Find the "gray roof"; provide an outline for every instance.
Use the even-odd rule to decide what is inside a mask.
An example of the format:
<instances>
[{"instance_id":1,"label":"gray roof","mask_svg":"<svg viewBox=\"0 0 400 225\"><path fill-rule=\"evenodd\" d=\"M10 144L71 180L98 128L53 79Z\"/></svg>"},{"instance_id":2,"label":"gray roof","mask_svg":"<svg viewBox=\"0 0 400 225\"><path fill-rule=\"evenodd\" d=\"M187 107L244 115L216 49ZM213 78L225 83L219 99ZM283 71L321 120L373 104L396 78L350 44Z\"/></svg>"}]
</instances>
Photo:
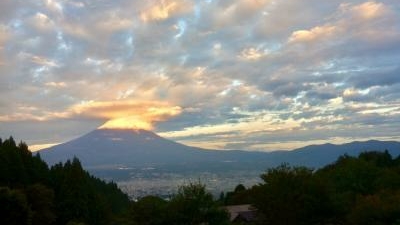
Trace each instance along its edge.
<instances>
[{"instance_id":1,"label":"gray roof","mask_svg":"<svg viewBox=\"0 0 400 225\"><path fill-rule=\"evenodd\" d=\"M226 206L225 208L228 212L230 215L230 221L234 221L236 218L240 217L248 221L254 219L254 213L256 210L254 207L249 204L246 204L242 205L234 205Z\"/></svg>"}]
</instances>

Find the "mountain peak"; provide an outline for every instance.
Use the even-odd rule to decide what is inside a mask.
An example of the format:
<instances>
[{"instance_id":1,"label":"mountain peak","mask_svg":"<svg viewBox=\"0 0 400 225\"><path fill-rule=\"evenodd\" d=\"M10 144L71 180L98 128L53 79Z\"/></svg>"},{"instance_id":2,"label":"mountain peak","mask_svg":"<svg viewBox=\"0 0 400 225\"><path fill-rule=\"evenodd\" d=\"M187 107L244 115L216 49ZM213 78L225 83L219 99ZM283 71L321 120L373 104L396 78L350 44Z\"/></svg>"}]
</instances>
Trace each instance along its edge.
<instances>
[{"instance_id":1,"label":"mountain peak","mask_svg":"<svg viewBox=\"0 0 400 225\"><path fill-rule=\"evenodd\" d=\"M121 163L137 163L161 161L167 157L178 159L180 155L199 150L196 148L186 146L161 137L151 131L142 129L101 128L92 131L78 138L62 144L51 147L47 149L41 150L41 156L51 164L66 160L75 156L81 159L83 164L100 164L104 163L109 164L110 162Z\"/></svg>"},{"instance_id":2,"label":"mountain peak","mask_svg":"<svg viewBox=\"0 0 400 225\"><path fill-rule=\"evenodd\" d=\"M378 150L382 151L387 149L395 156L399 155L400 142L392 142L376 141L372 140L363 142L355 142L339 145L328 144L308 146L288 152L275 152L269 153L257 152L205 150L198 148L187 146L164 138L151 131L144 129L121 129L101 128L88 133L83 136L68 142L45 149L40 152L41 156L50 164L53 164L73 158L75 156L79 158L84 166L104 166L127 165L133 166L164 165L180 165L206 167L212 165L221 168L227 167L226 162L237 162L229 165L239 168L246 168L246 165L251 167L258 166L265 168L272 165L278 165L284 161L293 165L301 165L315 167L319 167L332 162L339 156L344 154L357 155L362 151L373 150Z\"/></svg>"},{"instance_id":3,"label":"mountain peak","mask_svg":"<svg viewBox=\"0 0 400 225\"><path fill-rule=\"evenodd\" d=\"M144 129L149 130L153 128L152 123L143 119L140 119L134 116L130 116L130 117L119 118L110 120L105 123L101 126L99 127L100 129L104 128L113 129L130 129L134 130L139 129Z\"/></svg>"},{"instance_id":4,"label":"mountain peak","mask_svg":"<svg viewBox=\"0 0 400 225\"><path fill-rule=\"evenodd\" d=\"M145 129L137 129L119 128L99 128L95 130L89 133L89 134L94 135L99 135L105 137L124 136L136 136L160 138L162 138L152 131Z\"/></svg>"},{"instance_id":5,"label":"mountain peak","mask_svg":"<svg viewBox=\"0 0 400 225\"><path fill-rule=\"evenodd\" d=\"M91 131L94 132L114 132L119 133L117 132L138 133L155 133L151 131L146 129L136 128L101 128L101 127Z\"/></svg>"}]
</instances>

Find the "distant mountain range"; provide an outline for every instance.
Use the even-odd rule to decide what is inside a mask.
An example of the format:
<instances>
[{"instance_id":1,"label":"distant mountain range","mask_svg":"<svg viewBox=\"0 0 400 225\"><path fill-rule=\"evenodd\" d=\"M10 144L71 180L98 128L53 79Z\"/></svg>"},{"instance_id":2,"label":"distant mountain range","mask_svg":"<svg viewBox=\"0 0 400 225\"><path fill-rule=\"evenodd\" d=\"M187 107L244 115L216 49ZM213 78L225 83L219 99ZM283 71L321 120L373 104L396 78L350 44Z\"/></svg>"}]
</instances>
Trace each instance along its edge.
<instances>
[{"instance_id":1,"label":"distant mountain range","mask_svg":"<svg viewBox=\"0 0 400 225\"><path fill-rule=\"evenodd\" d=\"M291 165L301 165L316 168L326 165L335 161L340 155L347 154L352 156L357 155L361 152L373 150L381 151L388 150L394 156L400 155L400 142L388 141L377 141L373 140L362 142L355 142L339 145L328 144L308 146L290 151L258 152L232 150L228 151L220 150L207 150L199 148L186 146L161 137L151 131L141 130L107 129L98 129L74 140L45 149L40 151L42 158L50 164L54 164L60 161L65 161L75 156L78 157L86 168L121 168L125 167L138 166L144 167L147 166L166 167L179 170L213 170L236 169L253 169L264 170L269 167L276 166L285 162Z\"/></svg>"}]
</instances>

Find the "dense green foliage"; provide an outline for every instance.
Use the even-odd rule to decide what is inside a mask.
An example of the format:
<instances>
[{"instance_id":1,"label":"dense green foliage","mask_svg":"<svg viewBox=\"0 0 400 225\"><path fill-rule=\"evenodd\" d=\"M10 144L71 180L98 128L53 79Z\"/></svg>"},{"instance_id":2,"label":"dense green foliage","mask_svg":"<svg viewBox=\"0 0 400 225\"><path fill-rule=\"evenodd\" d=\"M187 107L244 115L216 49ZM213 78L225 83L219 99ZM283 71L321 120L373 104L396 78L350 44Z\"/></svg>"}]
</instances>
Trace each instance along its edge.
<instances>
[{"instance_id":1,"label":"dense green foliage","mask_svg":"<svg viewBox=\"0 0 400 225\"><path fill-rule=\"evenodd\" d=\"M136 202L133 203L129 212L126 216L125 221L131 222L123 224L142 225L163 225L167 224L176 225L197 225L201 224L220 225L229 224L228 215L226 211L215 201L210 193L206 191L205 186L200 184L188 184L190 185L180 187L178 193L171 198L171 200L167 201L155 196L148 196L140 199Z\"/></svg>"},{"instance_id":2,"label":"dense green foliage","mask_svg":"<svg viewBox=\"0 0 400 225\"><path fill-rule=\"evenodd\" d=\"M176 195L172 196L171 201L166 201L158 197L150 196L145 197L136 202L130 202L127 196L119 190L115 183L107 183L92 176L83 169L79 160L75 158L64 163L60 163L48 168L47 164L41 159L39 154L33 156L24 142L17 145L11 137L3 142L0 138L0 224L13 225L49 225L53 224L68 225L132 225L183 224L187 225L202 224L218 225L229 224L228 215L213 198L202 184L192 184L181 187Z\"/></svg>"},{"instance_id":3,"label":"dense green foliage","mask_svg":"<svg viewBox=\"0 0 400 225\"><path fill-rule=\"evenodd\" d=\"M29 224L36 225L77 223L88 224L111 224L118 213L122 212L128 208L130 203L128 197L118 189L115 183L107 183L91 176L87 172L83 170L79 160L75 158L71 161L68 161L64 164L60 163L49 168L45 162L41 159L39 154L33 156L26 144L22 143L17 145L11 136L9 139L0 142L0 224L16 224L20 225Z\"/></svg>"},{"instance_id":4,"label":"dense green foliage","mask_svg":"<svg viewBox=\"0 0 400 225\"><path fill-rule=\"evenodd\" d=\"M268 169L266 173L261 175L263 182L248 189L241 189L228 193L223 200L228 204L232 203L251 204L258 209L257 224L271 224L278 225L305 224L309 225L318 224L400 224L400 157L393 159L388 152L373 152L361 153L358 157L342 156L334 163L318 170L313 170L303 167L291 167L285 164L275 168Z\"/></svg>"},{"instance_id":5,"label":"dense green foliage","mask_svg":"<svg viewBox=\"0 0 400 225\"><path fill-rule=\"evenodd\" d=\"M79 160L75 158L65 163L60 163L49 168L39 155L32 155L25 143L18 144L11 138L0 142L0 224L37 225L35 224L85 225L160 225L164 224L181 225L197 225L201 224L218 225L229 224L228 215L221 205L250 204L257 208L255 224L293 225L334 224L352 225L361 224L385 224L400 225L400 157L394 158L387 152L365 152L356 157L342 156L334 163L318 170L302 167L292 167L286 164L268 170L261 175L262 183L246 189L243 185L239 184L234 191L222 194L217 202L202 184L191 184L181 187L169 201L153 196L144 197L135 202L130 202L125 194L120 191L115 183L107 183L90 175L83 169Z\"/></svg>"},{"instance_id":6,"label":"dense green foliage","mask_svg":"<svg viewBox=\"0 0 400 225\"><path fill-rule=\"evenodd\" d=\"M171 214L170 215L171 217L170 224L174 224L178 225L182 224L193 225L201 224L218 225L227 224L227 216L226 212L219 207L215 202L212 195L205 190L205 186L198 184L189 184L188 186L184 186L179 189L178 194L173 197L169 204Z\"/></svg>"}]
</instances>

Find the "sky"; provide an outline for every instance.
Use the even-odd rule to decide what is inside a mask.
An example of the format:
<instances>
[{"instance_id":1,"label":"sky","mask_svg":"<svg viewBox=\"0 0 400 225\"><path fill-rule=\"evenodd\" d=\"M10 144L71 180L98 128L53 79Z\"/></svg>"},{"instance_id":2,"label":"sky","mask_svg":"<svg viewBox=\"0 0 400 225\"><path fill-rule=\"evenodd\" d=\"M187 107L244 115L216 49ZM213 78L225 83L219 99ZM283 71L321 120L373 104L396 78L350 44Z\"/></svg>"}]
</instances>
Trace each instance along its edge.
<instances>
[{"instance_id":1,"label":"sky","mask_svg":"<svg viewBox=\"0 0 400 225\"><path fill-rule=\"evenodd\" d=\"M24 140L35 149L70 140L98 128L115 128L150 129L162 136L188 145L214 149L236 149L268 151L294 148L311 144L348 142L355 140L400 140L400 0L367 1L363 0L298 0L294 1L276 0L145 0L0 0L0 137L14 136L16 140Z\"/></svg>"}]
</instances>

